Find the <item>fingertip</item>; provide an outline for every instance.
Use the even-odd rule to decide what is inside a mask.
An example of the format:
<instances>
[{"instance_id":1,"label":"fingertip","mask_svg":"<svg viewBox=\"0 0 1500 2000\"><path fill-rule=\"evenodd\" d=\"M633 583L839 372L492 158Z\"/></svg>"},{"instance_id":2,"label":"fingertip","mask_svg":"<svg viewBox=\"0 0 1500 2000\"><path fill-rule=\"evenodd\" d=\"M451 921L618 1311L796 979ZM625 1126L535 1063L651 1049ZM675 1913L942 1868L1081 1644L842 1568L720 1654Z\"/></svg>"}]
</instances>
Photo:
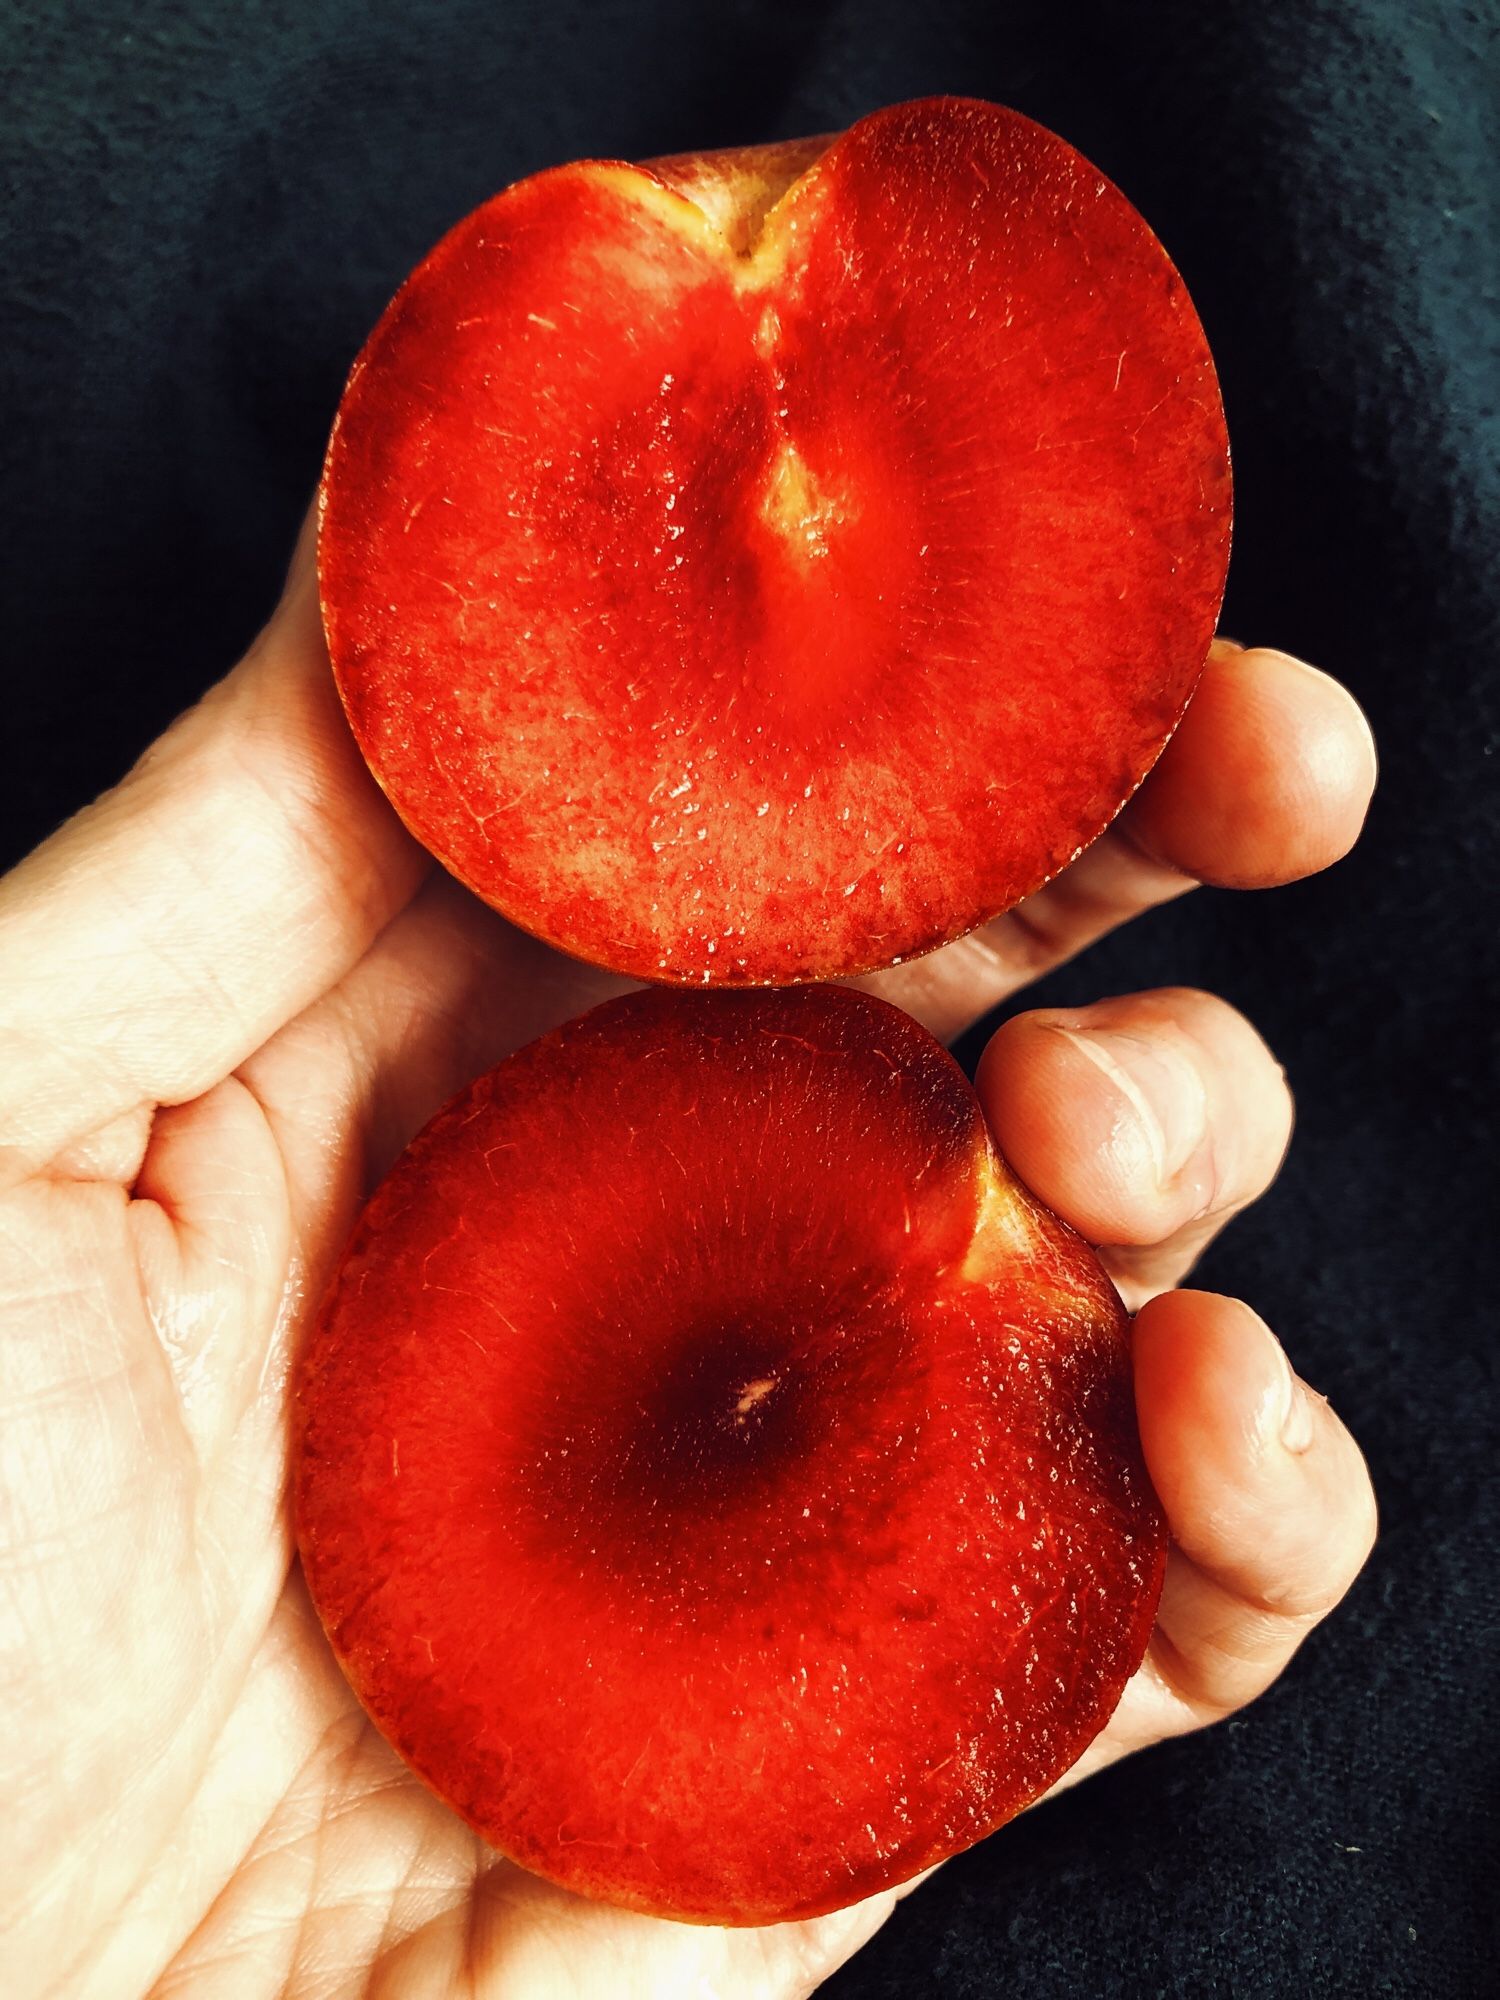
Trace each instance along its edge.
<instances>
[{"instance_id":1,"label":"fingertip","mask_svg":"<svg viewBox=\"0 0 1500 2000\"><path fill-rule=\"evenodd\" d=\"M1174 739L1126 814L1130 832L1151 854L1199 880L1223 887L1252 888L1288 883L1329 867L1349 851L1361 831L1377 777L1377 755L1370 725L1351 693L1330 675L1281 651L1216 644Z\"/></svg>"},{"instance_id":2,"label":"fingertip","mask_svg":"<svg viewBox=\"0 0 1500 2000\"><path fill-rule=\"evenodd\" d=\"M1138 1411L1143 1441L1163 1502L1196 1500L1196 1485L1206 1460L1212 1460L1216 1485L1231 1458L1237 1478L1251 1473L1279 1443L1281 1431L1295 1409L1292 1372L1280 1344L1262 1319L1240 1300L1183 1288L1150 1301L1135 1315L1133 1345ZM1196 1513L1191 1503L1175 1511Z\"/></svg>"},{"instance_id":3,"label":"fingertip","mask_svg":"<svg viewBox=\"0 0 1500 2000\"><path fill-rule=\"evenodd\" d=\"M982 1056L975 1085L1000 1154L1037 1197L1092 1242L1122 1241L1137 1233L1156 1234L1155 1217L1140 1212L1151 1207L1168 1159L1166 1140L1148 1099L1103 1038L1088 1038L1078 1021L1055 1010L1037 1010L1011 1018L996 1031Z\"/></svg>"},{"instance_id":4,"label":"fingertip","mask_svg":"<svg viewBox=\"0 0 1500 2000\"><path fill-rule=\"evenodd\" d=\"M980 1099L1002 1155L1037 1196L1090 1241L1106 1246L1150 1248L1169 1245L1195 1224L1213 1225L1264 1190L1284 1154L1291 1127L1291 1100L1279 1065L1257 1033L1235 1009L1211 994L1183 987L1105 999L1086 1008L1034 1010L1003 1023L984 1053L976 1081Z\"/></svg>"},{"instance_id":5,"label":"fingertip","mask_svg":"<svg viewBox=\"0 0 1500 2000\"><path fill-rule=\"evenodd\" d=\"M1295 1616L1321 1616L1343 1595L1370 1551L1376 1524L1373 1492L1359 1448L1328 1403L1298 1378L1273 1331L1245 1303L1206 1292L1176 1291L1151 1300L1135 1317L1133 1343L1137 1409L1144 1455L1176 1542L1198 1567L1245 1600Z\"/></svg>"}]
</instances>

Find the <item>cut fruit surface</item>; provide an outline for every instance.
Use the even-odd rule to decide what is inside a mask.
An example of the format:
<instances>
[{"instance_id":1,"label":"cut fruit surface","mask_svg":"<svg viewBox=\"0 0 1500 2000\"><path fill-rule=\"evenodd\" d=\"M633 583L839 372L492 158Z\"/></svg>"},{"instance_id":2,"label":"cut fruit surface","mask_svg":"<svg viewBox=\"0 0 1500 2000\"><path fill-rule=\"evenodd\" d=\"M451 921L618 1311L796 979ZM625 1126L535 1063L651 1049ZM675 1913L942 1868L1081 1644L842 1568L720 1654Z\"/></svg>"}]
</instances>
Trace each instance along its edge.
<instances>
[{"instance_id":1,"label":"cut fruit surface","mask_svg":"<svg viewBox=\"0 0 1500 2000\"><path fill-rule=\"evenodd\" d=\"M294 1505L307 1583L349 1680L379 1727L417 1772L498 1849L584 1895L690 1920L750 1924L818 1913L875 1893L981 1837L1056 1781L1103 1726L1144 1650L1161 1584L1165 1532L1139 1456L1123 1308L1090 1250L1024 1193L994 1155L974 1094L946 1052L902 1013L847 989L811 987L783 995L632 993L524 1049L441 1111L370 1201L326 1303L299 1376Z\"/></svg>"},{"instance_id":2,"label":"cut fruit surface","mask_svg":"<svg viewBox=\"0 0 1500 2000\"><path fill-rule=\"evenodd\" d=\"M937 98L873 114L834 140L659 164L580 163L519 182L455 227L400 291L354 367L321 485L320 571L327 637L346 710L371 767L412 830L459 877L517 923L581 956L654 981L743 985L833 976L893 963L960 935L1038 886L1103 828L1157 757L1190 694L1213 631L1227 564L1230 489L1223 412L1206 342L1181 280L1148 227L1117 189L1061 140L1013 112L967 100Z\"/></svg>"}]
</instances>

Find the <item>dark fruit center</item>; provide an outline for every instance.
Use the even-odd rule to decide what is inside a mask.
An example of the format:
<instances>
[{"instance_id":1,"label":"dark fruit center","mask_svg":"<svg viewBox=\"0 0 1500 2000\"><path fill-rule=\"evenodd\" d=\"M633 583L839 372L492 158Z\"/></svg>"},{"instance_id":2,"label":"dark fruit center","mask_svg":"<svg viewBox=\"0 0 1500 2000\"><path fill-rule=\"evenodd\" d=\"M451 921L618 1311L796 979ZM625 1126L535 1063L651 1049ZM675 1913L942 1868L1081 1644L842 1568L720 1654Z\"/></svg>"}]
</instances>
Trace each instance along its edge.
<instances>
[{"instance_id":1,"label":"dark fruit center","mask_svg":"<svg viewBox=\"0 0 1500 2000\"><path fill-rule=\"evenodd\" d=\"M674 1594L684 1581L753 1550L769 1559L824 1532L838 1495L847 1490L851 1460L879 1456L881 1438L916 1434L910 1405L921 1373L901 1302L892 1288L814 1310L710 1318L682 1327L647 1356L637 1341L630 1356L601 1347L599 1371L581 1373L575 1396L564 1391L554 1408L550 1443L534 1469L538 1524L548 1540L586 1550L593 1560L674 1579Z\"/></svg>"},{"instance_id":2,"label":"dark fruit center","mask_svg":"<svg viewBox=\"0 0 1500 2000\"><path fill-rule=\"evenodd\" d=\"M780 1462L806 1450L818 1425L817 1364L808 1330L730 1323L693 1335L685 1351L668 1365L641 1406L638 1421L624 1424L626 1451L616 1469L620 1490L645 1498L688 1500L699 1493L744 1486L773 1473Z\"/></svg>"}]
</instances>

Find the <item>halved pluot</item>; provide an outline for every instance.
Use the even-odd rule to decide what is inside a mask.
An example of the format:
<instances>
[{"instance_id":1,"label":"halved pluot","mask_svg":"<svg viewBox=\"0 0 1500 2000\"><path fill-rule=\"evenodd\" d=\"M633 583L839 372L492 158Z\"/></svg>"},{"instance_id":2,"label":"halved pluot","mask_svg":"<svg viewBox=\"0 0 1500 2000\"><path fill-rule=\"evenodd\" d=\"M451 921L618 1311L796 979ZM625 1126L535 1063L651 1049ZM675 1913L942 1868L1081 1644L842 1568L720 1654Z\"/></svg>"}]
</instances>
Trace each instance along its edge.
<instances>
[{"instance_id":1,"label":"halved pluot","mask_svg":"<svg viewBox=\"0 0 1500 2000\"><path fill-rule=\"evenodd\" d=\"M1089 1248L1026 1194L994 1154L974 1093L947 1053L902 1012L849 989L811 986L784 993L705 995L646 989L607 1004L529 1046L463 1092L418 1137L369 1203L329 1293L299 1374L294 1510L307 1582L340 1662L372 1719L416 1772L500 1852L582 1895L680 1919L745 1925L822 1913L899 1882L993 1830L1062 1776L1106 1722L1146 1646L1161 1585L1165 1531L1139 1455L1124 1309Z\"/></svg>"},{"instance_id":2,"label":"halved pluot","mask_svg":"<svg viewBox=\"0 0 1500 2000\"><path fill-rule=\"evenodd\" d=\"M320 569L326 633L346 711L375 775L413 831L460 879L521 926L583 958L660 982L747 985L832 977L895 963L961 935L1039 886L1099 833L1151 767L1178 720L1206 655L1224 585L1231 513L1226 431L1209 347L1181 280L1150 229L1118 189L1059 138L1013 112L973 100L931 99L876 112L836 139L636 165L590 161L540 173L492 199L452 230L405 284L360 355L341 404L321 487Z\"/></svg>"}]
</instances>

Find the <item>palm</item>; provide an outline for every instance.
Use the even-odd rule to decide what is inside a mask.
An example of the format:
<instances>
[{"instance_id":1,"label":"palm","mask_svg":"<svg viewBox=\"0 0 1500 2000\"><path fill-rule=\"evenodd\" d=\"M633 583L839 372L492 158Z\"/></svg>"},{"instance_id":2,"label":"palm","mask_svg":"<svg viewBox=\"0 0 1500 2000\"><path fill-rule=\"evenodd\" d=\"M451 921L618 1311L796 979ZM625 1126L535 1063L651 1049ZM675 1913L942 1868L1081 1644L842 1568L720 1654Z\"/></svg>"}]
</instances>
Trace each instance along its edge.
<instances>
[{"instance_id":1,"label":"palm","mask_svg":"<svg viewBox=\"0 0 1500 2000\"><path fill-rule=\"evenodd\" d=\"M0 1854L15 1993L141 1993L312 1994L805 1993L881 1922L894 1897L812 1923L741 1933L683 1928L584 1904L500 1861L408 1775L367 1723L331 1661L294 1569L285 1498L286 1379L302 1326L362 1195L412 1131L467 1076L615 985L522 937L428 869L359 770L334 711L305 576L260 652L118 796L44 848L0 893L7 963L27 967L0 1015L0 1269L7 1726L0 1735L8 1814ZM1182 1549L1155 1648L1086 1767L1235 1705L1276 1672L1308 1618L1341 1590L1367 1530L1367 1505L1341 1468L1351 1555L1322 1565L1280 1630L1225 1652L1223 1603L1214 1602L1216 1663L1190 1640L1210 1590L1231 1601L1240 1557L1208 1563L1163 1487ZM1018 918L882 982L893 996L947 1032L1131 911L1190 883L1114 834ZM1225 1185L1200 1213L1118 1233L1117 1270L1143 1299L1177 1276L1215 1220L1257 1189Z\"/></svg>"}]
</instances>

